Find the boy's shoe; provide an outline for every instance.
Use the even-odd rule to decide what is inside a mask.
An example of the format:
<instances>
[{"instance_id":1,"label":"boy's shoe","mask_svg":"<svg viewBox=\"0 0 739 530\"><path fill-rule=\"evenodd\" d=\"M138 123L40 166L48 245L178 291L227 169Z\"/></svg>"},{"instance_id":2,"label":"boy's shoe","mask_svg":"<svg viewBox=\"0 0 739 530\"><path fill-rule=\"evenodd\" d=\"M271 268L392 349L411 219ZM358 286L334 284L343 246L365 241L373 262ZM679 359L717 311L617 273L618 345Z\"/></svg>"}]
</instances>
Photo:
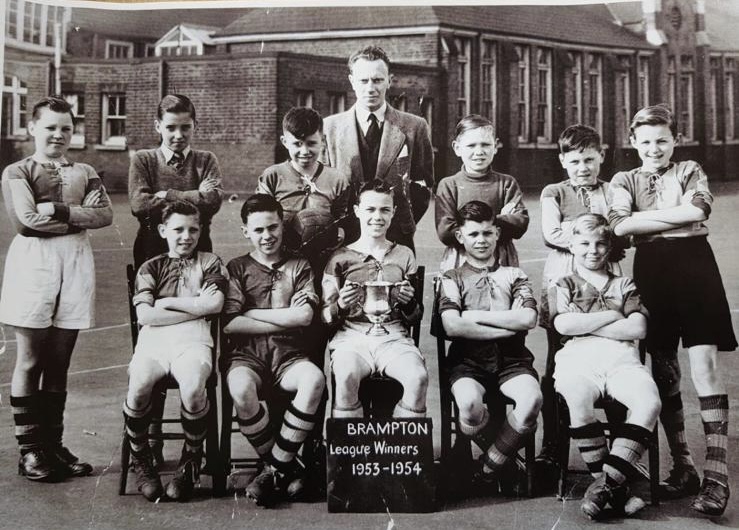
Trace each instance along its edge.
<instances>
[{"instance_id":1,"label":"boy's shoe","mask_svg":"<svg viewBox=\"0 0 739 530\"><path fill-rule=\"evenodd\" d=\"M605 475L601 475L588 487L584 495L581 505L581 511L591 519L596 520L600 518L604 509L613 499L613 491L610 485L606 483L606 479Z\"/></svg>"},{"instance_id":2,"label":"boy's shoe","mask_svg":"<svg viewBox=\"0 0 739 530\"><path fill-rule=\"evenodd\" d=\"M246 497L252 500L258 505L267 507L273 505L276 500L276 477L274 468L266 463L260 473L249 483L245 489Z\"/></svg>"},{"instance_id":3,"label":"boy's shoe","mask_svg":"<svg viewBox=\"0 0 739 530\"><path fill-rule=\"evenodd\" d=\"M290 500L294 500L300 497L305 492L306 478L302 470L297 469L293 471L285 474L279 473L278 479L280 490L284 493L286 498Z\"/></svg>"},{"instance_id":4,"label":"boy's shoe","mask_svg":"<svg viewBox=\"0 0 739 530\"><path fill-rule=\"evenodd\" d=\"M521 497L526 496L527 490L527 478L525 469L514 455L506 461L497 474L498 478L500 493L508 497Z\"/></svg>"},{"instance_id":5,"label":"boy's shoe","mask_svg":"<svg viewBox=\"0 0 739 530\"><path fill-rule=\"evenodd\" d=\"M630 488L624 484L612 489L612 497L610 504L615 511L624 515L625 516L631 516L646 507L646 502L639 497L632 495Z\"/></svg>"},{"instance_id":6,"label":"boy's shoe","mask_svg":"<svg viewBox=\"0 0 739 530\"><path fill-rule=\"evenodd\" d=\"M718 516L723 514L726 508L730 495L730 491L729 487L709 478L704 478L699 493L692 503L691 508L701 513L712 516Z\"/></svg>"},{"instance_id":7,"label":"boy's shoe","mask_svg":"<svg viewBox=\"0 0 739 530\"><path fill-rule=\"evenodd\" d=\"M485 471L484 458L483 454L478 461L472 472L470 487L471 486L470 491L478 494L481 493L485 494L490 493L498 493L499 489L499 477L497 472L489 471Z\"/></svg>"},{"instance_id":8,"label":"boy's shoe","mask_svg":"<svg viewBox=\"0 0 739 530\"><path fill-rule=\"evenodd\" d=\"M131 466L136 474L136 483L138 489L146 499L153 502L162 497L164 493L163 487L159 476L154 467L151 454L148 449L144 449L140 454L131 453Z\"/></svg>"},{"instance_id":9,"label":"boy's shoe","mask_svg":"<svg viewBox=\"0 0 739 530\"><path fill-rule=\"evenodd\" d=\"M549 444L544 446L535 460L535 471L537 479L537 487L538 493L542 493L556 490L560 474L560 467L558 457L558 450L555 444Z\"/></svg>"},{"instance_id":10,"label":"boy's shoe","mask_svg":"<svg viewBox=\"0 0 739 530\"><path fill-rule=\"evenodd\" d=\"M177 469L173 477L166 487L166 494L168 498L180 502L186 502L191 498L194 488L194 484L198 480L200 471L201 453L197 453L183 452Z\"/></svg>"},{"instance_id":11,"label":"boy's shoe","mask_svg":"<svg viewBox=\"0 0 739 530\"><path fill-rule=\"evenodd\" d=\"M29 451L21 455L18 465L18 474L25 477L29 480L43 482L55 482L63 478L55 469L53 465L54 460L44 449L38 448Z\"/></svg>"},{"instance_id":12,"label":"boy's shoe","mask_svg":"<svg viewBox=\"0 0 739 530\"><path fill-rule=\"evenodd\" d=\"M53 459L51 464L62 476L80 477L89 475L93 472L93 467L90 463L83 462L66 447L62 445L57 445L49 448L48 452Z\"/></svg>"},{"instance_id":13,"label":"boy's shoe","mask_svg":"<svg viewBox=\"0 0 739 530\"><path fill-rule=\"evenodd\" d=\"M700 479L695 468L691 466L676 466L670 472L669 476L659 484L659 494L661 499L676 499L698 494L700 487Z\"/></svg>"}]
</instances>

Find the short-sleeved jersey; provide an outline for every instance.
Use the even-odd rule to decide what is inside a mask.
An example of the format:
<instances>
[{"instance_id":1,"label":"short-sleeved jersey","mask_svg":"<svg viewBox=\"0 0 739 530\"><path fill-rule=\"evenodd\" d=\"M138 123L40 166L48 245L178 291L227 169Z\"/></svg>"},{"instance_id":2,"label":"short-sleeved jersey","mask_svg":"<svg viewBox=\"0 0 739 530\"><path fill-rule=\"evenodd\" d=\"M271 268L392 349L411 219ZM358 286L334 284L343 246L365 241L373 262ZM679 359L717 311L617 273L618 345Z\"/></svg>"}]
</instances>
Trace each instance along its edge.
<instances>
[{"instance_id":1,"label":"short-sleeved jersey","mask_svg":"<svg viewBox=\"0 0 739 530\"><path fill-rule=\"evenodd\" d=\"M364 298L363 293L358 301L345 313L340 311L338 305L338 291L348 280L362 285L367 282L380 280L394 283L404 281L417 272L417 265L412 251L406 246L392 243L381 262L371 255L345 247L338 249L329 259L324 271L323 285L322 318L327 324L336 324L344 320L344 324L353 329L366 331L371 324L362 309ZM421 317L420 307L416 303L411 314L403 314L398 306L395 298L392 293L390 304L393 309L387 320L387 326L404 322L414 322Z\"/></svg>"},{"instance_id":2,"label":"short-sleeved jersey","mask_svg":"<svg viewBox=\"0 0 739 530\"><path fill-rule=\"evenodd\" d=\"M617 310L627 317L636 311L648 316L647 310L642 302L634 281L630 278L622 276L615 276L609 273L607 282L601 290L597 288L577 274L573 273L559 279L549 290L549 301L550 315L552 324L558 314L569 313L591 313L609 310Z\"/></svg>"},{"instance_id":3,"label":"short-sleeved jersey","mask_svg":"<svg viewBox=\"0 0 739 530\"><path fill-rule=\"evenodd\" d=\"M100 178L92 167L87 164L64 161L53 163L41 163L31 156L5 167L2 177L2 189L6 207L11 221L17 232L23 236L48 237L80 232L85 229L103 227L111 224L113 214L111 204ZM100 202L94 207L81 207L86 195L95 190L101 190ZM37 204L46 202L54 204L54 213L50 216L42 215L37 212Z\"/></svg>"},{"instance_id":4,"label":"short-sleeved jersey","mask_svg":"<svg viewBox=\"0 0 739 530\"><path fill-rule=\"evenodd\" d=\"M230 260L227 266L229 277L229 287L223 309L224 318L227 323L251 309L278 309L290 307L292 299L297 292L307 293L308 302L315 308L318 304L318 297L315 292L312 269L306 259L298 258L290 258L277 263L271 267L261 263L248 254ZM278 334L300 350L300 339L303 335L303 328L297 328ZM254 336L235 334L230 336L235 346L252 344Z\"/></svg>"},{"instance_id":5,"label":"short-sleeved jersey","mask_svg":"<svg viewBox=\"0 0 739 530\"><path fill-rule=\"evenodd\" d=\"M156 299L171 297L192 297L197 296L200 289L210 284L215 284L221 292L226 293L228 282L228 273L221 259L217 255L207 252L197 251L191 257L183 258L174 258L164 254L155 257L147 261L140 267L136 277L133 301L135 306L144 303L153 306Z\"/></svg>"},{"instance_id":6,"label":"short-sleeved jersey","mask_svg":"<svg viewBox=\"0 0 739 530\"><path fill-rule=\"evenodd\" d=\"M663 170L655 173L646 172L639 168L615 174L609 188L609 220L613 228L636 211L658 210L678 206L687 201L710 215L713 199L708 187L708 179L699 164L693 161L684 161L671 164ZM679 238L708 235L708 228L700 222L694 222L655 234L634 235L635 242L639 243L661 238Z\"/></svg>"}]
</instances>

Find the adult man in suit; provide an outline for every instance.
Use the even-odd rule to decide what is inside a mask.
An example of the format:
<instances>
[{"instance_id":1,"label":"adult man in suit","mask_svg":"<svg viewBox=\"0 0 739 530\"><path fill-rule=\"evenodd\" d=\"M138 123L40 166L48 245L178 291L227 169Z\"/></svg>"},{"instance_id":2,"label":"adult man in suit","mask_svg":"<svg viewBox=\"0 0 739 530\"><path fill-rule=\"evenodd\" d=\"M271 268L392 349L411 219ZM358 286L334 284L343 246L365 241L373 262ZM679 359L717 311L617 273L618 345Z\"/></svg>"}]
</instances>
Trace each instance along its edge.
<instances>
[{"instance_id":1,"label":"adult man in suit","mask_svg":"<svg viewBox=\"0 0 739 530\"><path fill-rule=\"evenodd\" d=\"M349 79L356 96L356 103L347 111L327 117L324 122L327 164L350 176L353 188L357 190L363 182L377 178L393 186L396 211L388 231L388 238L409 247L415 252L413 237L417 221L423 212L416 206L415 219L410 200L411 196L427 198L433 183L433 155L429 127L423 118L397 110L386 103L385 96L390 84L390 61L381 47L369 46L354 53L349 60ZM359 234L358 224L354 223L345 237L347 242L355 241Z\"/></svg>"}]
</instances>

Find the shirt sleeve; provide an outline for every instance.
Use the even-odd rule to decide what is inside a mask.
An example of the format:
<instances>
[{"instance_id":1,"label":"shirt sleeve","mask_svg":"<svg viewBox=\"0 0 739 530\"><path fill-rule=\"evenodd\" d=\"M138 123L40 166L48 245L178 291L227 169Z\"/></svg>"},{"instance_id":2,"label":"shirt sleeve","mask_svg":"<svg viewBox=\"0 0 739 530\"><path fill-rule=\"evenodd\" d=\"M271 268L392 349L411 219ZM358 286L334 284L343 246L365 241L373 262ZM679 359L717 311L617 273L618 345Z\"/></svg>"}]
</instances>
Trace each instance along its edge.
<instances>
[{"instance_id":1,"label":"shirt sleeve","mask_svg":"<svg viewBox=\"0 0 739 530\"><path fill-rule=\"evenodd\" d=\"M548 290L548 301L550 317L550 325L552 326L557 315L576 311L576 306L572 302L572 292L568 283L563 279L559 279L556 283L552 284Z\"/></svg>"},{"instance_id":2,"label":"shirt sleeve","mask_svg":"<svg viewBox=\"0 0 739 530\"><path fill-rule=\"evenodd\" d=\"M229 274L220 257L214 254L209 253L207 261L204 266L203 287L214 283L218 289L223 293L226 294L229 286Z\"/></svg>"},{"instance_id":3,"label":"shirt sleeve","mask_svg":"<svg viewBox=\"0 0 739 530\"><path fill-rule=\"evenodd\" d=\"M618 172L613 178L610 183L607 194L609 207L608 220L613 229L624 220L632 215L634 208L634 195L629 182L629 172Z\"/></svg>"},{"instance_id":4,"label":"shirt sleeve","mask_svg":"<svg viewBox=\"0 0 739 530\"><path fill-rule=\"evenodd\" d=\"M706 174L698 163L693 161L688 161L684 163L686 169L678 177L684 190L687 191L691 190L694 192L690 201L692 205L702 210L707 217L710 216L714 199L708 187L708 178Z\"/></svg>"},{"instance_id":5,"label":"shirt sleeve","mask_svg":"<svg viewBox=\"0 0 739 530\"><path fill-rule=\"evenodd\" d=\"M270 196L275 197L275 173L269 173L265 171L258 178L255 193L260 194L265 194Z\"/></svg>"},{"instance_id":6,"label":"shirt sleeve","mask_svg":"<svg viewBox=\"0 0 739 530\"><path fill-rule=\"evenodd\" d=\"M319 298L315 290L314 279L314 274L307 260L303 259L300 259L296 267L295 292L303 292L307 295L309 303L314 310L319 306Z\"/></svg>"},{"instance_id":7,"label":"shirt sleeve","mask_svg":"<svg viewBox=\"0 0 739 530\"><path fill-rule=\"evenodd\" d=\"M571 235L568 231L563 229L562 225L561 198L552 186L546 186L542 192L540 200L541 208L541 213L542 235L547 246L561 250L568 251Z\"/></svg>"},{"instance_id":8,"label":"shirt sleeve","mask_svg":"<svg viewBox=\"0 0 739 530\"><path fill-rule=\"evenodd\" d=\"M451 270L442 275L441 279L441 283L439 303L439 312L440 314L448 310L453 310L461 313L463 311L461 287L457 280L456 276L451 274Z\"/></svg>"},{"instance_id":9,"label":"shirt sleeve","mask_svg":"<svg viewBox=\"0 0 739 530\"><path fill-rule=\"evenodd\" d=\"M213 216L220 209L223 197L221 173L217 159L211 152L202 152L203 164L202 171L199 171L200 175L200 183L209 179L216 181L216 189L206 192L202 192L197 189L184 191L169 189L166 193L166 200L170 201L177 200L187 200L196 205L203 214L209 218ZM195 160L196 164L200 163L199 158ZM190 156L197 156L194 152Z\"/></svg>"},{"instance_id":10,"label":"shirt sleeve","mask_svg":"<svg viewBox=\"0 0 739 530\"><path fill-rule=\"evenodd\" d=\"M2 180L3 193L7 207L11 214L17 221L18 233L25 236L63 235L69 232L69 227L67 223L49 216L38 213L36 201L33 191L22 169L17 166L8 166L3 173Z\"/></svg>"},{"instance_id":11,"label":"shirt sleeve","mask_svg":"<svg viewBox=\"0 0 739 530\"><path fill-rule=\"evenodd\" d=\"M634 281L630 278L623 277L623 297L622 314L626 317L635 312L639 312L647 316L647 310L643 304Z\"/></svg>"},{"instance_id":12,"label":"shirt sleeve","mask_svg":"<svg viewBox=\"0 0 739 530\"><path fill-rule=\"evenodd\" d=\"M244 312L246 299L241 287L242 282L248 281L248 278L243 277L245 273L234 259L227 264L228 281L225 299L222 311L223 317L223 325L225 326L235 318Z\"/></svg>"},{"instance_id":13,"label":"shirt sleeve","mask_svg":"<svg viewBox=\"0 0 739 530\"><path fill-rule=\"evenodd\" d=\"M155 211L157 211L164 207L165 199L155 196L157 190L153 190L149 181L150 169L145 162L145 156L141 153L136 153L132 158L129 170L129 183L128 187L129 199L133 215L143 221L149 219Z\"/></svg>"},{"instance_id":14,"label":"shirt sleeve","mask_svg":"<svg viewBox=\"0 0 739 530\"><path fill-rule=\"evenodd\" d=\"M104 227L112 224L113 215L112 204L99 176L93 168L88 165L84 165L87 181L85 191L85 196L94 191L99 190L101 195L98 204L93 206L71 205L63 205L67 210L68 224L84 229L94 229Z\"/></svg>"},{"instance_id":15,"label":"shirt sleeve","mask_svg":"<svg viewBox=\"0 0 739 530\"><path fill-rule=\"evenodd\" d=\"M342 271L341 265L335 254L329 260L325 268L321 285L322 289L321 308L321 318L324 323L331 325L337 325L343 320L343 316L339 307L338 302Z\"/></svg>"},{"instance_id":16,"label":"shirt sleeve","mask_svg":"<svg viewBox=\"0 0 739 530\"><path fill-rule=\"evenodd\" d=\"M496 224L501 227L502 232L502 236L512 239L518 239L522 237L528 228L529 220L528 212L523 202L523 194L517 181L512 176L505 188L504 204L501 210L501 213L496 216Z\"/></svg>"},{"instance_id":17,"label":"shirt sleeve","mask_svg":"<svg viewBox=\"0 0 739 530\"><path fill-rule=\"evenodd\" d=\"M134 306L141 304L146 304L154 307L156 291L158 272L155 262L150 260L141 265L136 275L134 295L132 301Z\"/></svg>"},{"instance_id":18,"label":"shirt sleeve","mask_svg":"<svg viewBox=\"0 0 739 530\"><path fill-rule=\"evenodd\" d=\"M435 201L435 219L437 234L442 243L449 247L457 247L458 243L454 233L457 228L456 214L457 210L455 188L456 186L452 177L447 177L440 182L438 186Z\"/></svg>"},{"instance_id":19,"label":"shirt sleeve","mask_svg":"<svg viewBox=\"0 0 739 530\"><path fill-rule=\"evenodd\" d=\"M536 299L534 295L532 285L529 279L521 269L515 269L514 277L511 290L512 298L520 300L524 308L537 309Z\"/></svg>"}]
</instances>

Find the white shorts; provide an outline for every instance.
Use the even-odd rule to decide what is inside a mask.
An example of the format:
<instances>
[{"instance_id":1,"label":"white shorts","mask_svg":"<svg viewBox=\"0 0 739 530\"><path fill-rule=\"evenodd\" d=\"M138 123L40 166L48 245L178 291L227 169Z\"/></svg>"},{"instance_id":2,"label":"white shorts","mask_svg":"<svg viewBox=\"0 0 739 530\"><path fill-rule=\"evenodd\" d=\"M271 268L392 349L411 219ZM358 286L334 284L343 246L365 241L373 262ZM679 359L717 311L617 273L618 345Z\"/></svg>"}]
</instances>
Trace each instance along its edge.
<instances>
[{"instance_id":1,"label":"white shorts","mask_svg":"<svg viewBox=\"0 0 739 530\"><path fill-rule=\"evenodd\" d=\"M163 326L145 326L141 328L134 353L128 370L135 373L141 365L145 366L152 361L158 363L167 374L171 373L171 364L186 355L189 359L211 369L213 340L210 331L210 324L203 318L175 324Z\"/></svg>"},{"instance_id":2,"label":"white shorts","mask_svg":"<svg viewBox=\"0 0 739 530\"><path fill-rule=\"evenodd\" d=\"M385 368L394 360L404 355L409 354L418 357L425 364L424 357L404 328L401 330L390 327L388 335L378 336L371 336L355 330L343 328L337 331L335 335L328 345L331 356L331 367L347 358L359 357L365 361L370 368L373 374L384 374Z\"/></svg>"},{"instance_id":3,"label":"white shorts","mask_svg":"<svg viewBox=\"0 0 739 530\"><path fill-rule=\"evenodd\" d=\"M574 384L581 384L584 377L596 387L601 397L612 394L611 388L619 389L630 388L645 384L652 386L654 382L648 368L640 362L638 349L633 342L616 340L593 336L571 338L556 355L554 375L556 391Z\"/></svg>"},{"instance_id":4,"label":"white shorts","mask_svg":"<svg viewBox=\"0 0 739 530\"><path fill-rule=\"evenodd\" d=\"M0 301L0 321L12 326L42 329L52 326L64 329L85 329L94 326L95 278L95 269L92 251L87 233L83 231L79 233L45 238L16 235L11 243L7 254Z\"/></svg>"}]
</instances>

